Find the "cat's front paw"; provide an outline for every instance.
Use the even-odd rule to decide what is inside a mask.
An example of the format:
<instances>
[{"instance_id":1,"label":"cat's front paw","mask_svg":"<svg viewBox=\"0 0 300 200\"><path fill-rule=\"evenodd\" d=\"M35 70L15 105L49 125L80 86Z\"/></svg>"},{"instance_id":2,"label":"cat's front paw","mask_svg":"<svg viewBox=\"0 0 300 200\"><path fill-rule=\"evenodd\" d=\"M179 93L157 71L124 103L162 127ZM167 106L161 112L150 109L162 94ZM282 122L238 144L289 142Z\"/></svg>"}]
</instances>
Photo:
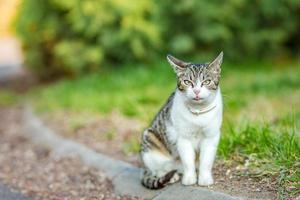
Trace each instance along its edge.
<instances>
[{"instance_id":1,"label":"cat's front paw","mask_svg":"<svg viewBox=\"0 0 300 200\"><path fill-rule=\"evenodd\" d=\"M207 175L203 175L199 176L198 181L198 185L203 186L208 186L213 184L214 182L214 181L211 174L205 174Z\"/></svg>"},{"instance_id":2,"label":"cat's front paw","mask_svg":"<svg viewBox=\"0 0 300 200\"><path fill-rule=\"evenodd\" d=\"M192 185L196 183L196 174L192 174L192 173L190 174L184 174L182 178L182 184L185 185Z\"/></svg>"}]
</instances>

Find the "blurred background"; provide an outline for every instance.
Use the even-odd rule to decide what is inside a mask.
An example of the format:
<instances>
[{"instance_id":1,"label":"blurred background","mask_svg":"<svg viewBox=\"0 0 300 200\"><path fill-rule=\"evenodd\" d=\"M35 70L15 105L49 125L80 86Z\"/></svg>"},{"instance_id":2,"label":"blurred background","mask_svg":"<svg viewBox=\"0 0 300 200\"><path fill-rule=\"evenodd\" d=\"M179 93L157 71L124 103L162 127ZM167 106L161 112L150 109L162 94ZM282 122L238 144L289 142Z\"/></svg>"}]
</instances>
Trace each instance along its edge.
<instances>
[{"instance_id":1,"label":"blurred background","mask_svg":"<svg viewBox=\"0 0 300 200\"><path fill-rule=\"evenodd\" d=\"M98 70L109 64L117 70L127 63L143 63L149 65L156 61L162 62L166 54L170 53L188 60L207 60L222 50L226 53L226 61L238 62L270 60L281 62L297 58L299 54L300 7L298 0L267 0L263 1L231 0L224 3L218 0L206 1L189 0L185 1L181 0L175 3L170 0L163 1L147 0L114 0L94 1L90 0L84 1L74 0L62 1L54 0L40 1L36 0L12 1L1 0L9 7L2 12L6 17L2 18L1 26L9 28L9 18L15 15L14 24L10 26L10 30L14 31L23 44L26 64L42 78L53 79L63 75L81 75L93 70Z\"/></svg>"},{"instance_id":2,"label":"blurred background","mask_svg":"<svg viewBox=\"0 0 300 200\"><path fill-rule=\"evenodd\" d=\"M67 136L87 143L103 151L109 151L109 144L114 144L123 160L132 155L135 159L139 149L139 140L142 129L147 125L176 86L175 75L165 59L168 52L185 61L207 62L213 59L220 51L224 51L221 86L225 105L223 133L218 156L225 160L243 162L250 158L255 160L255 166L274 174L285 168L288 172L285 180L300 180L299 160L300 89L300 0L266 0L262 1L238 0L221 1L181 0L176 1L166 0L84 0L0 0L0 106L5 107L14 107L28 101L38 113Z\"/></svg>"}]
</instances>

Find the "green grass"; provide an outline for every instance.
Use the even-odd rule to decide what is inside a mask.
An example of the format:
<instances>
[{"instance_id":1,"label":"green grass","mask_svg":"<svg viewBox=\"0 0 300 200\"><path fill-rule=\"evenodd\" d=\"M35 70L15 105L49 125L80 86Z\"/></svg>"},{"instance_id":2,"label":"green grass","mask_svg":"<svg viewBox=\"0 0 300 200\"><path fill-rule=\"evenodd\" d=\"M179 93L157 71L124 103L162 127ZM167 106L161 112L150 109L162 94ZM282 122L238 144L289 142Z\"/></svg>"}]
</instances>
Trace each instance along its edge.
<instances>
[{"instance_id":1,"label":"green grass","mask_svg":"<svg viewBox=\"0 0 300 200\"><path fill-rule=\"evenodd\" d=\"M251 174L242 174L254 177L259 177L278 176L278 187L279 194L282 199L285 199L288 193L300 193L300 170L299 172L300 164L300 150L299 135L297 135L295 124L293 119L288 119L277 124L264 124L246 123L242 126L230 125L228 130L224 131L219 147L219 155L227 160L236 162L239 161L241 165L247 166L247 168L251 170ZM298 190L292 189L288 189L292 186L297 186Z\"/></svg>"},{"instance_id":2,"label":"green grass","mask_svg":"<svg viewBox=\"0 0 300 200\"><path fill-rule=\"evenodd\" d=\"M126 67L114 72L108 70L95 74L91 74L82 78L74 80L63 80L53 85L44 87L37 89L30 94L30 98L40 112L46 112L58 110L66 110L76 112L86 111L84 112L108 113L115 109L119 110L127 116L133 116L148 120L153 116L147 114L154 113L157 108L163 102L175 87L174 85L175 79L170 68L164 66L149 68L141 66L133 67L124 66Z\"/></svg>"},{"instance_id":3,"label":"green grass","mask_svg":"<svg viewBox=\"0 0 300 200\"><path fill-rule=\"evenodd\" d=\"M137 117L143 120L149 121L175 87L175 75L165 61L164 64L159 64L152 66L126 66L116 71L105 70L96 74L91 74L79 79L71 80L63 80L49 86L44 86L31 92L30 98L39 110L47 112L56 110L81 111L101 113L108 113L114 109L119 110L127 116ZM255 104L262 105L263 101L267 102L271 101L270 107L280 105L278 112L282 112L280 117L291 112L290 106L299 106L300 86L300 62L295 65L281 67L279 66L251 65L249 64L237 66L226 65L223 67L222 88L224 99L226 113L232 114L232 112L239 115L241 109L249 108ZM298 109L295 114L299 115ZM251 116L254 111L250 111Z\"/></svg>"},{"instance_id":4,"label":"green grass","mask_svg":"<svg viewBox=\"0 0 300 200\"><path fill-rule=\"evenodd\" d=\"M278 179L279 198L285 198L286 193L299 193L299 190L288 191L289 186L294 184L299 188L300 176L299 172L300 162L299 128L300 122L300 62L282 64L250 63L235 65L226 64L223 66L221 86L224 99L224 121L221 141L218 154L220 158L230 161L235 160L248 163L253 172L252 176L261 176L276 175ZM169 65L165 62L151 66L125 66L117 70L104 70L96 74L91 74L84 77L72 80L62 80L53 84L37 88L29 93L29 98L39 112L53 113L63 111L79 113L96 113L106 114L114 110L118 110L126 116L137 118L146 124L150 121L175 87L175 75ZM124 142L124 153L139 151L138 138ZM108 135L110 139L116 135Z\"/></svg>"},{"instance_id":5,"label":"green grass","mask_svg":"<svg viewBox=\"0 0 300 200\"><path fill-rule=\"evenodd\" d=\"M4 89L0 89L0 106L9 106L14 105L19 102L20 98L20 96L14 92L9 90Z\"/></svg>"}]
</instances>

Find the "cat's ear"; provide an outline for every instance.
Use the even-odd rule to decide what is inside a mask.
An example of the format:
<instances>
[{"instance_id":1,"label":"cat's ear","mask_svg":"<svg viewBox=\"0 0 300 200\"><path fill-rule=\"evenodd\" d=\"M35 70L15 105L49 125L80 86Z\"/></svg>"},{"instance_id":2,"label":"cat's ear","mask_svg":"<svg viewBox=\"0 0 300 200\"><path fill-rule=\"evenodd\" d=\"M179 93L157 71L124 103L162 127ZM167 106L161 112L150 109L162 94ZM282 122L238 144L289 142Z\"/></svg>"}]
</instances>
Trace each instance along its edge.
<instances>
[{"instance_id":1,"label":"cat's ear","mask_svg":"<svg viewBox=\"0 0 300 200\"><path fill-rule=\"evenodd\" d=\"M209 70L215 73L220 73L221 71L221 67L223 59L223 50L212 62L211 61L207 67Z\"/></svg>"},{"instance_id":2,"label":"cat's ear","mask_svg":"<svg viewBox=\"0 0 300 200\"><path fill-rule=\"evenodd\" d=\"M178 59L170 55L167 55L167 59L168 61L171 65L175 72L176 72L177 76L179 76L183 74L190 63L185 62Z\"/></svg>"}]
</instances>

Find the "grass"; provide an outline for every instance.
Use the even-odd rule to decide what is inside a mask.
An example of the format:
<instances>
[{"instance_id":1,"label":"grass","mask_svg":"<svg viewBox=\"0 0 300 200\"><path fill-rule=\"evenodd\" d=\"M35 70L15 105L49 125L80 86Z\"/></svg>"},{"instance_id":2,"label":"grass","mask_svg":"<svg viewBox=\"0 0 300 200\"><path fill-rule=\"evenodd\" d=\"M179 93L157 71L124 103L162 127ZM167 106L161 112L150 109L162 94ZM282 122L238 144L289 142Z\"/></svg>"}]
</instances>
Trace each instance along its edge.
<instances>
[{"instance_id":1,"label":"grass","mask_svg":"<svg viewBox=\"0 0 300 200\"><path fill-rule=\"evenodd\" d=\"M20 101L20 96L9 90L5 89L0 89L0 106L9 106L14 105Z\"/></svg>"},{"instance_id":2,"label":"grass","mask_svg":"<svg viewBox=\"0 0 300 200\"><path fill-rule=\"evenodd\" d=\"M276 175L278 179L279 198L284 198L289 193L300 193L299 188L300 176L299 172L300 164L300 147L299 140L300 110L300 62L282 64L260 63L249 63L237 65L226 64L223 66L221 86L224 99L224 115L223 132L218 155L224 160L238 160L243 163L249 165L253 172L252 176L261 176ZM28 98L39 112L52 113L64 111L71 113L107 114L114 110L121 111L125 116L137 118L146 124L149 122L176 86L174 73L167 63L163 62L152 66L138 66L128 65L116 70L105 69L98 73L71 80L62 80L53 84L36 88L28 94ZM124 142L124 152L135 152L139 150L138 138L132 138ZM0 97L4 96L4 102L10 102L10 95L0 93ZM115 138L115 134L108 134L107 138ZM85 122L73 124L75 128ZM299 189L288 190L291 185Z\"/></svg>"},{"instance_id":3,"label":"grass","mask_svg":"<svg viewBox=\"0 0 300 200\"><path fill-rule=\"evenodd\" d=\"M66 110L76 112L86 111L84 112L108 113L115 109L121 111L125 116L136 117L145 121L150 121L155 113L167 98L171 92L175 87L175 76L168 64L164 63L155 65L150 67L140 66L126 66L116 71L105 70L96 74L91 74L79 79L71 80L63 80L49 86L44 86L31 92L30 97L31 101L35 104L39 111L44 112L59 110ZM296 108L300 106L299 96L300 78L300 62L295 65L290 65L284 67L258 64L252 65L248 64L237 66L225 65L223 68L222 89L224 97L225 109L226 113L239 115L244 113L240 111L250 112L250 117L255 117L256 113L251 106L267 106L266 110L271 117L278 117L275 112L281 112L280 117L287 115L292 111L291 106ZM299 116L299 110L295 110L295 114ZM273 112L267 109L277 108Z\"/></svg>"},{"instance_id":4,"label":"grass","mask_svg":"<svg viewBox=\"0 0 300 200\"><path fill-rule=\"evenodd\" d=\"M299 135L297 135L295 124L292 119L288 119L287 121L279 122L279 124L261 124L247 123L243 126L239 126L229 125L230 129L226 131L221 140L219 148L219 155L227 160L240 161L240 164L246 166L251 172L251 174L243 174L254 177L261 177L278 176L278 187L279 199L285 199L289 193L300 194L300 150Z\"/></svg>"},{"instance_id":5,"label":"grass","mask_svg":"<svg viewBox=\"0 0 300 200\"><path fill-rule=\"evenodd\" d=\"M98 74L91 74L78 80L64 80L48 87L44 87L36 90L31 93L30 98L41 112L45 111L45 112L65 109L74 112L81 112L81 111L101 113L108 113L115 109L120 110L125 116L133 116L149 120L153 116L147 116L146 113L153 113L162 100L166 98L174 87L174 81L172 76L172 73L169 68L162 68L160 72L157 67L155 73L149 73L152 69L141 66L134 68L125 66L125 67L116 72L104 71ZM157 76L157 73L161 73L161 76Z\"/></svg>"}]
</instances>

